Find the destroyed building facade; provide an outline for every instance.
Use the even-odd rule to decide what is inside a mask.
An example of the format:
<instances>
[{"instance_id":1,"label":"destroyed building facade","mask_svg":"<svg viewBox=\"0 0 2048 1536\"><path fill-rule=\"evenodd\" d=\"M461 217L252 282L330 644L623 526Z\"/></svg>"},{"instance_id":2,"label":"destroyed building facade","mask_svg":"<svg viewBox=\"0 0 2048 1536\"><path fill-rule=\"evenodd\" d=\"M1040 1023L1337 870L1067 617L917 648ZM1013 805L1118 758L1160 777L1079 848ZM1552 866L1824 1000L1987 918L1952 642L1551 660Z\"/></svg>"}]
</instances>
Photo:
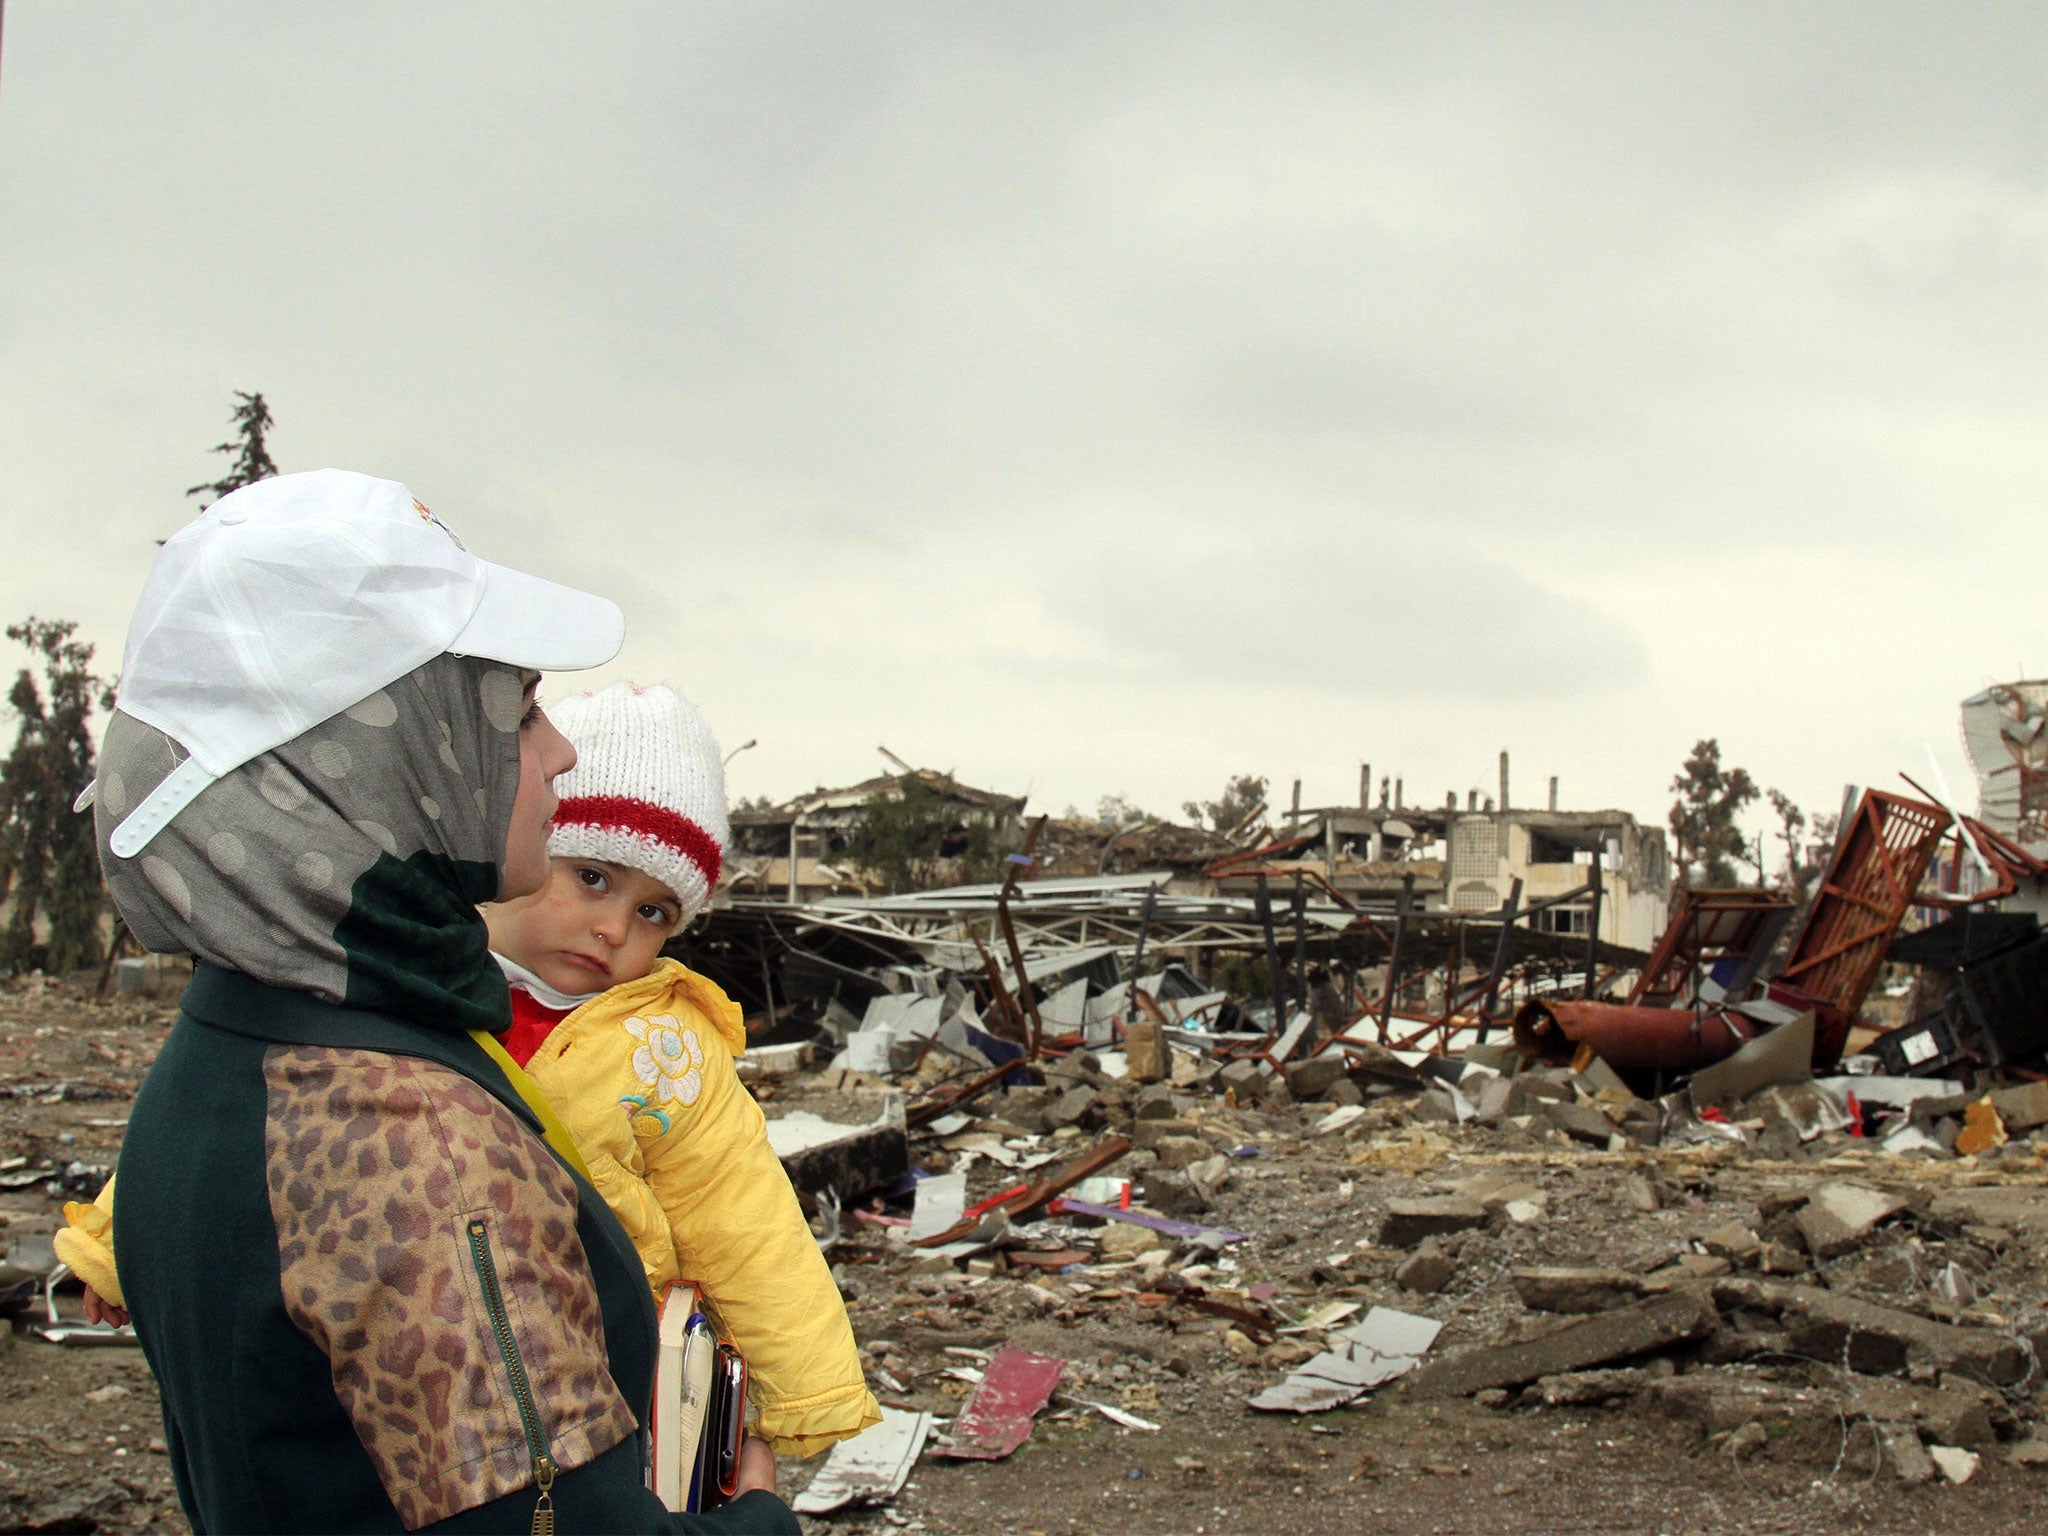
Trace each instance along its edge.
<instances>
[{"instance_id":1,"label":"destroyed building facade","mask_svg":"<svg viewBox=\"0 0 2048 1536\"><path fill-rule=\"evenodd\" d=\"M731 815L732 845L721 890L739 896L776 898L795 904L842 894L868 894L865 873L847 858L851 840L871 805L903 794L905 780L916 780L957 818L952 836L964 841L971 823L985 822L1001 840L1019 842L1026 798L963 784L950 773L912 767L892 758L901 771L838 788L820 788L769 808L736 808ZM953 851L941 846L941 857Z\"/></svg>"}]
</instances>

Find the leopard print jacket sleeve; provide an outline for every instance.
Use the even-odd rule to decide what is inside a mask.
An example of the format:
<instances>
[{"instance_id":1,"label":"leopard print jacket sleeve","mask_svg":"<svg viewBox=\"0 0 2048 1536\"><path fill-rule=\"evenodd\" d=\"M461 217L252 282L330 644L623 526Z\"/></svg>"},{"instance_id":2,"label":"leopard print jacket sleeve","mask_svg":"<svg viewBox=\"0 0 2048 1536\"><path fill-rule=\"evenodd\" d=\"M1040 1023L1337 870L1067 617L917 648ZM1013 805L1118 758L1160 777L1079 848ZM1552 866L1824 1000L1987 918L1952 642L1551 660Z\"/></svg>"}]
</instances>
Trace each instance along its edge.
<instances>
[{"instance_id":1,"label":"leopard print jacket sleeve","mask_svg":"<svg viewBox=\"0 0 2048 1536\"><path fill-rule=\"evenodd\" d=\"M291 1321L330 1361L334 1390L407 1529L412 1531L533 1484L536 1426L546 1455L566 1473L637 1433L636 1419L609 1373L598 1295L577 1230L577 1187L540 1140L484 1089L448 1068L418 1058L359 1050L274 1045L265 1053L267 1184L279 1239L281 1288Z\"/></svg>"}]
</instances>

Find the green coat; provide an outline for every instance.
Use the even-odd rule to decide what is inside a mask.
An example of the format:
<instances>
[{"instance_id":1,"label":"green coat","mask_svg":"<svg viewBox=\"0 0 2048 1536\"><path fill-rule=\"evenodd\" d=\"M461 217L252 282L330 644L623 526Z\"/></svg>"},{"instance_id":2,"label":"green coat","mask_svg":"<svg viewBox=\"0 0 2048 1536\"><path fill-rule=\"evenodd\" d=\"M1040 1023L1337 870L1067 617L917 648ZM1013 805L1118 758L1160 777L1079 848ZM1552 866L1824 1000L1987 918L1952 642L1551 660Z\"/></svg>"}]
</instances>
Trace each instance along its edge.
<instances>
[{"instance_id":1,"label":"green coat","mask_svg":"<svg viewBox=\"0 0 2048 1536\"><path fill-rule=\"evenodd\" d=\"M777 1498L757 1492L707 1516L671 1515L644 1486L640 1420L652 1389L656 1320L637 1254L602 1199L548 1150L531 1113L489 1057L463 1031L325 1002L210 965L199 967L173 1031L139 1092L122 1149L114 1235L131 1316L160 1389L176 1485L195 1531L534 1531L544 1483L558 1531L796 1532L795 1518Z\"/></svg>"}]
</instances>

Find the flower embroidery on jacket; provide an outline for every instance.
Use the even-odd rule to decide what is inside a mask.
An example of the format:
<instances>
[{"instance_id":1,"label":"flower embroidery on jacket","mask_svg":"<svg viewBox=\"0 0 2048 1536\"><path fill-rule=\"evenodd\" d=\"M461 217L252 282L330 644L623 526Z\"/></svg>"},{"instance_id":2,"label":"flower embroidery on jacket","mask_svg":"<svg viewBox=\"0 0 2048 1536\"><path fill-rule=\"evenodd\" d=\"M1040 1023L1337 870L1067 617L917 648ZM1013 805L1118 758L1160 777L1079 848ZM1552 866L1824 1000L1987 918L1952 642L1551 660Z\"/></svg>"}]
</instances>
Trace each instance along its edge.
<instances>
[{"instance_id":1,"label":"flower embroidery on jacket","mask_svg":"<svg viewBox=\"0 0 2048 1536\"><path fill-rule=\"evenodd\" d=\"M636 1074L658 1101L686 1106L696 1103L704 1085L702 1075L703 1049L694 1030L681 1028L675 1018L664 1015L651 1018L631 1017L624 1022L625 1030L640 1043L633 1052L632 1062Z\"/></svg>"}]
</instances>

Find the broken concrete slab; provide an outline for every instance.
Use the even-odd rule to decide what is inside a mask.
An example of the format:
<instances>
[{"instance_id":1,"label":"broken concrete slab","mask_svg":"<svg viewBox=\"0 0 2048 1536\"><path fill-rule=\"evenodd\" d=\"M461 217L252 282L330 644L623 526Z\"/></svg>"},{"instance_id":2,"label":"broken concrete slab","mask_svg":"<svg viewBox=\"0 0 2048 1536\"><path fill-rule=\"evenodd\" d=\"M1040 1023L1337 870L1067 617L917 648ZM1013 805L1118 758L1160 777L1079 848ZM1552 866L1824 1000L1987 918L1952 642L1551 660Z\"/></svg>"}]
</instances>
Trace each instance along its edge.
<instances>
[{"instance_id":1,"label":"broken concrete slab","mask_svg":"<svg viewBox=\"0 0 2048 1536\"><path fill-rule=\"evenodd\" d=\"M1488 1042L1478 1042L1466 1048L1463 1054L1463 1060L1467 1068L1484 1068L1505 1077L1513 1076L1522 1066L1522 1056L1510 1039Z\"/></svg>"},{"instance_id":2,"label":"broken concrete slab","mask_svg":"<svg viewBox=\"0 0 2048 1536\"><path fill-rule=\"evenodd\" d=\"M1633 1396L1648 1384L1649 1377L1642 1368L1627 1368L1579 1371L1541 1377L1523 1392L1522 1403L1554 1408L1561 1407L1592 1406Z\"/></svg>"},{"instance_id":3,"label":"broken concrete slab","mask_svg":"<svg viewBox=\"0 0 2048 1536\"><path fill-rule=\"evenodd\" d=\"M1042 1115L1047 1128L1055 1130L1068 1125L1079 1125L1100 1102L1100 1093L1092 1087L1077 1083L1043 1106Z\"/></svg>"},{"instance_id":4,"label":"broken concrete slab","mask_svg":"<svg viewBox=\"0 0 2048 1536\"><path fill-rule=\"evenodd\" d=\"M1132 1112L1135 1121L1176 1119L1178 1114L1171 1089L1163 1085L1152 1085L1141 1089L1133 1100Z\"/></svg>"},{"instance_id":5,"label":"broken concrete slab","mask_svg":"<svg viewBox=\"0 0 2048 1536\"><path fill-rule=\"evenodd\" d=\"M1443 1196L1390 1201L1378 1237L1380 1245L1402 1249L1414 1249L1423 1239L1484 1226L1488 1219L1487 1209L1480 1201L1460 1196Z\"/></svg>"},{"instance_id":6,"label":"broken concrete slab","mask_svg":"<svg viewBox=\"0 0 2048 1536\"><path fill-rule=\"evenodd\" d=\"M1162 1140L1174 1137L1200 1137L1200 1124L1190 1119L1152 1116L1136 1119L1133 1124L1132 1141L1139 1150L1151 1150Z\"/></svg>"},{"instance_id":7,"label":"broken concrete slab","mask_svg":"<svg viewBox=\"0 0 2048 1536\"><path fill-rule=\"evenodd\" d=\"M1818 1258L1832 1258L1853 1249L1879 1223L1905 1209L1908 1201L1886 1192L1841 1180L1819 1186L1794 1218L1808 1251Z\"/></svg>"},{"instance_id":8,"label":"broken concrete slab","mask_svg":"<svg viewBox=\"0 0 2048 1536\"><path fill-rule=\"evenodd\" d=\"M1205 1161L1214 1155L1215 1148L1207 1141L1198 1136L1164 1136L1153 1142L1150 1149L1162 1167L1169 1169L1183 1169Z\"/></svg>"},{"instance_id":9,"label":"broken concrete slab","mask_svg":"<svg viewBox=\"0 0 2048 1536\"><path fill-rule=\"evenodd\" d=\"M1480 1086L1474 1099L1475 1117L1480 1123L1489 1125L1496 1124L1509 1115L1515 1094L1512 1079L1496 1076Z\"/></svg>"},{"instance_id":10,"label":"broken concrete slab","mask_svg":"<svg viewBox=\"0 0 2048 1536\"><path fill-rule=\"evenodd\" d=\"M1798 1294L1783 1299L1781 1315L1795 1351L1868 1375L1885 1375L1913 1366L1928 1366L1992 1386L2011 1386L2026 1380L2031 1370L2031 1353L2022 1341L1994 1330L1942 1323L1878 1304L1808 1286L1785 1288Z\"/></svg>"},{"instance_id":11,"label":"broken concrete slab","mask_svg":"<svg viewBox=\"0 0 2048 1536\"><path fill-rule=\"evenodd\" d=\"M1737 1266L1753 1262L1760 1256L1764 1245L1758 1235L1741 1222L1725 1222L1701 1234L1699 1240L1707 1253L1724 1259Z\"/></svg>"},{"instance_id":12,"label":"broken concrete slab","mask_svg":"<svg viewBox=\"0 0 2048 1536\"><path fill-rule=\"evenodd\" d=\"M1938 1475L1936 1464L1928 1454L1918 1432L1910 1426L1893 1423L1878 1423L1876 1427L1887 1461L1902 1484L1913 1487L1924 1485Z\"/></svg>"},{"instance_id":13,"label":"broken concrete slab","mask_svg":"<svg viewBox=\"0 0 2048 1536\"><path fill-rule=\"evenodd\" d=\"M1883 1423L1911 1425L1933 1442L1969 1447L1988 1446L1997 1441L1992 1412L2001 1405L1991 1391L1964 1383L1948 1387L1925 1386L1903 1381L1859 1378L1842 1380L1842 1409L1848 1416Z\"/></svg>"},{"instance_id":14,"label":"broken concrete slab","mask_svg":"<svg viewBox=\"0 0 2048 1536\"><path fill-rule=\"evenodd\" d=\"M1542 1377L1601 1366L1711 1334L1721 1325L1712 1297L1700 1288L1686 1288L1630 1306L1594 1315L1533 1340L1477 1348L1423 1368L1409 1381L1408 1392L1422 1398L1465 1396L1490 1387L1520 1386Z\"/></svg>"},{"instance_id":15,"label":"broken concrete slab","mask_svg":"<svg viewBox=\"0 0 2048 1536\"><path fill-rule=\"evenodd\" d=\"M1549 1103L1544 1111L1545 1117L1560 1130L1575 1140L1603 1149L1609 1146L1616 1133L1616 1125L1603 1112L1589 1104L1565 1102Z\"/></svg>"},{"instance_id":16,"label":"broken concrete slab","mask_svg":"<svg viewBox=\"0 0 2048 1536\"><path fill-rule=\"evenodd\" d=\"M799 1196L812 1205L828 1191L842 1201L895 1183L909 1172L909 1151L902 1102L891 1094L877 1120L867 1125L851 1125L829 1121L803 1111L767 1121L767 1138Z\"/></svg>"},{"instance_id":17,"label":"broken concrete slab","mask_svg":"<svg viewBox=\"0 0 2048 1536\"><path fill-rule=\"evenodd\" d=\"M1401 1289L1421 1295L1434 1295L1443 1291L1456 1278L1457 1266L1432 1238L1424 1240L1419 1249L1396 1268L1393 1278Z\"/></svg>"},{"instance_id":18,"label":"broken concrete slab","mask_svg":"<svg viewBox=\"0 0 2048 1536\"><path fill-rule=\"evenodd\" d=\"M1644 1291L1639 1277L1617 1270L1583 1267L1517 1267L1510 1271L1511 1283L1525 1306L1532 1310L1562 1314L1587 1314L1609 1311L1639 1299Z\"/></svg>"},{"instance_id":19,"label":"broken concrete slab","mask_svg":"<svg viewBox=\"0 0 2048 1536\"><path fill-rule=\"evenodd\" d=\"M1742 1375L1726 1375L1716 1370L1705 1370L1651 1382L1643 1394L1644 1407L1663 1416L1694 1426L1705 1438L1728 1434L1748 1424L1771 1425L1802 1421L1827 1410L1826 1395L1814 1389Z\"/></svg>"},{"instance_id":20,"label":"broken concrete slab","mask_svg":"<svg viewBox=\"0 0 2048 1536\"><path fill-rule=\"evenodd\" d=\"M2048 1189L2024 1186L1951 1190L1937 1196L1929 1206L1929 1214L1938 1220L2035 1233L2048 1233Z\"/></svg>"},{"instance_id":21,"label":"broken concrete slab","mask_svg":"<svg viewBox=\"0 0 2048 1536\"><path fill-rule=\"evenodd\" d=\"M1216 1082L1225 1092L1233 1092L1240 1103L1251 1103L1263 1098L1267 1092L1266 1072L1260 1064L1244 1060L1228 1062L1217 1075Z\"/></svg>"},{"instance_id":22,"label":"broken concrete slab","mask_svg":"<svg viewBox=\"0 0 2048 1536\"><path fill-rule=\"evenodd\" d=\"M1929 1455L1949 1483L1958 1485L1968 1482L1980 1467L1981 1459L1976 1453L1950 1446L1934 1445L1927 1448Z\"/></svg>"},{"instance_id":23,"label":"broken concrete slab","mask_svg":"<svg viewBox=\"0 0 2048 1536\"><path fill-rule=\"evenodd\" d=\"M1576 1086L1589 1097L1597 1097L1604 1093L1611 1093L1626 1099L1633 1098L1633 1094L1619 1074L1603 1059L1595 1055L1586 1065L1575 1071Z\"/></svg>"},{"instance_id":24,"label":"broken concrete slab","mask_svg":"<svg viewBox=\"0 0 2048 1536\"><path fill-rule=\"evenodd\" d=\"M1289 1064L1284 1072L1288 1090L1297 1101L1315 1099L1347 1075L1347 1063L1341 1054L1328 1054Z\"/></svg>"}]
</instances>

